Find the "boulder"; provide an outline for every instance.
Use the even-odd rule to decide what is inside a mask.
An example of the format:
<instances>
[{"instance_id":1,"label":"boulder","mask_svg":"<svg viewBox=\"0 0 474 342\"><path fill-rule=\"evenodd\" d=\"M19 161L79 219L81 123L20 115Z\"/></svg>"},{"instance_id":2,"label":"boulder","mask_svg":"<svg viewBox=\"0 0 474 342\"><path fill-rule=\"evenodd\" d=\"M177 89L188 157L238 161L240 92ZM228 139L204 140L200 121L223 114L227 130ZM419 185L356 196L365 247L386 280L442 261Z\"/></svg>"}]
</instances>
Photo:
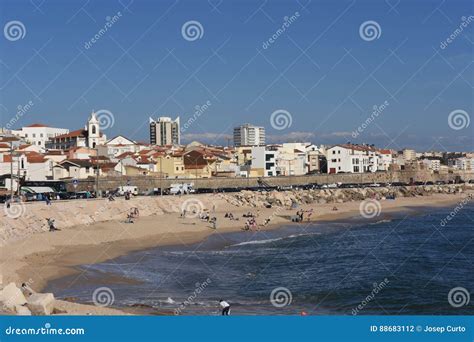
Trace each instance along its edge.
<instances>
[{"instance_id":1,"label":"boulder","mask_svg":"<svg viewBox=\"0 0 474 342\"><path fill-rule=\"evenodd\" d=\"M20 305L16 305L15 308L15 312L16 310L17 315L22 316L30 316L32 315L30 309L29 311L28 307Z\"/></svg>"},{"instance_id":2,"label":"boulder","mask_svg":"<svg viewBox=\"0 0 474 342\"><path fill-rule=\"evenodd\" d=\"M19 305L23 305L27 303L27 301L21 290L17 287L15 283L10 283L0 291L0 302L3 306L12 311L15 310L15 306Z\"/></svg>"},{"instance_id":3,"label":"boulder","mask_svg":"<svg viewBox=\"0 0 474 342\"><path fill-rule=\"evenodd\" d=\"M28 307L34 315L50 315L54 309L54 305L55 299L53 293L36 293L31 295L28 299L27 303Z\"/></svg>"}]
</instances>

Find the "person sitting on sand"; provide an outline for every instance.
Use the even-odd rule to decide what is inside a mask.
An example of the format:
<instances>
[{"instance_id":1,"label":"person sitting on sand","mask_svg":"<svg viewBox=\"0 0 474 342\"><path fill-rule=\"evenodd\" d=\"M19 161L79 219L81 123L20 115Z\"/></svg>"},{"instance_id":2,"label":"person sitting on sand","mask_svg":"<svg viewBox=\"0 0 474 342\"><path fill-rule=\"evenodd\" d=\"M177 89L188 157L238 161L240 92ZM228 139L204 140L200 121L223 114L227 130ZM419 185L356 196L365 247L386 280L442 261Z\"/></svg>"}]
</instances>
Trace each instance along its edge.
<instances>
[{"instance_id":1,"label":"person sitting on sand","mask_svg":"<svg viewBox=\"0 0 474 342\"><path fill-rule=\"evenodd\" d=\"M221 299L220 301L219 299L219 305L221 306L222 310L222 315L224 316L228 316L230 313L230 307L231 307L229 303Z\"/></svg>"},{"instance_id":2,"label":"person sitting on sand","mask_svg":"<svg viewBox=\"0 0 474 342\"><path fill-rule=\"evenodd\" d=\"M126 223L132 223L132 224L134 223L133 218L131 213L129 213L128 215L127 213L127 218Z\"/></svg>"},{"instance_id":3,"label":"person sitting on sand","mask_svg":"<svg viewBox=\"0 0 474 342\"><path fill-rule=\"evenodd\" d=\"M55 220L51 218L47 218L47 223L49 227L49 231L51 232L55 231L59 231L61 229L56 228L54 224Z\"/></svg>"},{"instance_id":4,"label":"person sitting on sand","mask_svg":"<svg viewBox=\"0 0 474 342\"><path fill-rule=\"evenodd\" d=\"M332 209L334 211L338 211L338 209L335 205Z\"/></svg>"}]
</instances>

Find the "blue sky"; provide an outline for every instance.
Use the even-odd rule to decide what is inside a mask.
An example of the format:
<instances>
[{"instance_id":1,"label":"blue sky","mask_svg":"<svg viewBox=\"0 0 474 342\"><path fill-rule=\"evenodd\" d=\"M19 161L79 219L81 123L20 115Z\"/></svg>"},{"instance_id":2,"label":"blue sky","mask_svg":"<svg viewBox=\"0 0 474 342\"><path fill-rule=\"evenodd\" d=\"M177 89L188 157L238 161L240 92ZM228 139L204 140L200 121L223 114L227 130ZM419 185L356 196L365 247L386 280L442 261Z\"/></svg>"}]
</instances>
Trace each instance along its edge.
<instances>
[{"instance_id":1,"label":"blue sky","mask_svg":"<svg viewBox=\"0 0 474 342\"><path fill-rule=\"evenodd\" d=\"M265 126L270 141L305 140L320 144L352 142L376 144L381 147L398 149L411 146L421 150L474 150L474 121L460 129L452 129L447 119L451 112L462 109L465 120L473 117L474 68L473 64L474 22L468 19L474 14L472 1L395 1L305 1L214 1L176 1L126 0L116 1L0 0L0 17L2 27L15 20L23 23L26 33L22 39L11 41L4 34L0 40L0 114L3 127L14 117L18 106L32 101L33 105L17 122L17 127L37 122L73 129L82 127L91 111L105 109L114 114L114 125L106 130L107 136L122 134L136 140L148 140L148 116L181 116L182 123L193 116L196 107L211 103L183 133L183 141L196 140L212 143L226 143L234 126L246 122ZM193 41L185 40L182 34L182 25L191 20L199 22L203 28L202 37ZM271 113L284 109L291 117L291 126L276 130L271 123ZM377 39L362 40L359 28L366 21L375 21L380 28ZM387 101L388 106L355 137L352 133L372 115L374 105L379 106ZM89 49L84 46L119 11L121 16ZM444 49L439 46L460 27L463 22L469 22ZM292 22L283 32L277 33L288 16ZM277 38L266 49L262 46L273 36Z\"/></svg>"}]
</instances>

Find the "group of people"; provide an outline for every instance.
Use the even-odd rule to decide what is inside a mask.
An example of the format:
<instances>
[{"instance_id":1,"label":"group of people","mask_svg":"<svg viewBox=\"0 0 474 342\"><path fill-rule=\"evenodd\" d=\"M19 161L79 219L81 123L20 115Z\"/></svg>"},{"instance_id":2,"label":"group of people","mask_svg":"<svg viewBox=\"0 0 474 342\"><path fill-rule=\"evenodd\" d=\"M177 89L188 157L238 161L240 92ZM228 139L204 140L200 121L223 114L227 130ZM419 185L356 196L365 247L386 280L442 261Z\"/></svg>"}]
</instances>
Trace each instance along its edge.
<instances>
[{"instance_id":1,"label":"group of people","mask_svg":"<svg viewBox=\"0 0 474 342\"><path fill-rule=\"evenodd\" d=\"M134 219L138 218L139 216L139 209L137 207L133 207L127 215L127 218L126 223L134 223Z\"/></svg>"},{"instance_id":2,"label":"group of people","mask_svg":"<svg viewBox=\"0 0 474 342\"><path fill-rule=\"evenodd\" d=\"M244 230L248 231L249 230L256 229L258 228L257 223L254 217L253 217L249 219L245 222L245 225L243 229Z\"/></svg>"},{"instance_id":3,"label":"group of people","mask_svg":"<svg viewBox=\"0 0 474 342\"><path fill-rule=\"evenodd\" d=\"M228 213L226 212L224 217L227 218L229 218L229 220L239 220L239 218L235 218L233 214L234 213Z\"/></svg>"}]
</instances>

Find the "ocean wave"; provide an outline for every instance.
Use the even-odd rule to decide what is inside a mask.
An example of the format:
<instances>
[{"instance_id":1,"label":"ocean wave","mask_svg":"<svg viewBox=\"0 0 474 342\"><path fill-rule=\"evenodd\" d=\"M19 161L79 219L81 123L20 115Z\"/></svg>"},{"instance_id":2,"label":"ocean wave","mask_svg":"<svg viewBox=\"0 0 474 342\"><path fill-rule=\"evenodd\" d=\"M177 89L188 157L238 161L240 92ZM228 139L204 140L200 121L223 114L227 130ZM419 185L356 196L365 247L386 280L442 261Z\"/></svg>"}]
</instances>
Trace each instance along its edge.
<instances>
[{"instance_id":1,"label":"ocean wave","mask_svg":"<svg viewBox=\"0 0 474 342\"><path fill-rule=\"evenodd\" d=\"M320 235L320 233L301 233L299 234L294 234L284 237L275 238L271 239L255 240L247 241L231 245L231 246L228 247L233 247L246 245L265 244L282 240L287 239L291 239L300 237L305 236L316 235Z\"/></svg>"}]
</instances>

